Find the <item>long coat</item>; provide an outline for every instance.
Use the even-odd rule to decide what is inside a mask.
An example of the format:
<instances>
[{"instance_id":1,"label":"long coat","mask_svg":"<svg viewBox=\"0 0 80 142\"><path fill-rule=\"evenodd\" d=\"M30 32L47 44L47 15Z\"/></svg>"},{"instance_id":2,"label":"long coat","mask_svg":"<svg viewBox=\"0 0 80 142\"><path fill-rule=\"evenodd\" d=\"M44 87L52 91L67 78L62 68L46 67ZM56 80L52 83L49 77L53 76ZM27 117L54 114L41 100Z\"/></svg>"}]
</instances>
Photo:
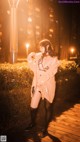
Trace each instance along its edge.
<instances>
[{"instance_id":1,"label":"long coat","mask_svg":"<svg viewBox=\"0 0 80 142\"><path fill-rule=\"evenodd\" d=\"M41 52L37 53L32 52L32 53L29 54L27 58L27 60L29 64L30 69L34 72L34 74L31 90L31 94L32 98L36 91L39 91L41 93L42 99L46 98L50 103L52 103L55 95L56 83L55 79L55 75L57 72L59 64L59 59L58 61L57 57L45 56L47 57L42 58L42 54ZM34 94L32 90L33 89L34 86Z\"/></svg>"}]
</instances>

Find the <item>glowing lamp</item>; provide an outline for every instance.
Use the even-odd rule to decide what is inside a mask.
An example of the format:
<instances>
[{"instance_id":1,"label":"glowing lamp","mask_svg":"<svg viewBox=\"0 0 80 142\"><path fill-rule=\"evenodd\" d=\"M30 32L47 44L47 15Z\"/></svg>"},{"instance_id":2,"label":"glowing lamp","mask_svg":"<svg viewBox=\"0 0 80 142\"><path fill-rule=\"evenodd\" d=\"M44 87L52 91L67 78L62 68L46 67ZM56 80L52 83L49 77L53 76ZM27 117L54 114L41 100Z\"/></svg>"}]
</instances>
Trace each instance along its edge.
<instances>
[{"instance_id":1,"label":"glowing lamp","mask_svg":"<svg viewBox=\"0 0 80 142\"><path fill-rule=\"evenodd\" d=\"M28 50L30 46L30 44L28 43L26 43L26 48L27 54L28 56Z\"/></svg>"}]
</instances>

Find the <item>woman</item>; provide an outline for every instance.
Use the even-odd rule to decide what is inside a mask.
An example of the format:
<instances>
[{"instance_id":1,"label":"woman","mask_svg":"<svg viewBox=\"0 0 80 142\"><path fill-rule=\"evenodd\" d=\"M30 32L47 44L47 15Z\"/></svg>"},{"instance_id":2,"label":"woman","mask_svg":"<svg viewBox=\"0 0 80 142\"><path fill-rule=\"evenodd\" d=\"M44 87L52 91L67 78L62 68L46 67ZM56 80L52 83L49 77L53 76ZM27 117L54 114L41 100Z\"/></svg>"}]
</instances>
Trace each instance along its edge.
<instances>
[{"instance_id":1,"label":"woman","mask_svg":"<svg viewBox=\"0 0 80 142\"><path fill-rule=\"evenodd\" d=\"M27 60L31 69L34 73L34 76L31 89L31 102L30 106L31 110L31 119L32 121L28 128L25 130L28 130L32 128L34 125L35 127L35 120L37 109L39 105L40 100L42 99L44 101L45 115L45 124L43 130L42 128L42 132L40 136L42 137L46 134L48 125L49 124L50 116L50 112L51 114L50 108L54 98L55 94L56 83L55 79L55 75L57 72L59 64L59 62L57 58L57 57L54 56L51 43L48 39L43 39L45 40L40 41L39 45L40 49L40 51L39 53L35 53L33 52L29 54Z\"/></svg>"}]
</instances>

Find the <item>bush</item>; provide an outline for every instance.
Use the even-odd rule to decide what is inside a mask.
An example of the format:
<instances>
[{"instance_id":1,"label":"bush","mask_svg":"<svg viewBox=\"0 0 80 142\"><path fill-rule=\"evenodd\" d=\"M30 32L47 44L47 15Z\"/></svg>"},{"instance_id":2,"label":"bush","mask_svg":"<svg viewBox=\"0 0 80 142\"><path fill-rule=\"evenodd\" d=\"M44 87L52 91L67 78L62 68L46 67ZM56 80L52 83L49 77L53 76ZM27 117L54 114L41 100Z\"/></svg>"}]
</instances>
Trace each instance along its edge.
<instances>
[{"instance_id":1,"label":"bush","mask_svg":"<svg viewBox=\"0 0 80 142\"><path fill-rule=\"evenodd\" d=\"M32 71L30 70L27 64L27 62L22 62L24 63L19 63L11 64L7 63L3 64L0 64L0 90L6 89L4 90L9 90L17 88L21 88L25 87L29 88L31 86L33 75ZM73 61L69 61L63 60L59 62L62 64L60 64L58 72L56 76L57 80L58 80L62 77L67 76L65 75L70 75L70 73L75 72L77 67L76 63Z\"/></svg>"},{"instance_id":2,"label":"bush","mask_svg":"<svg viewBox=\"0 0 80 142\"><path fill-rule=\"evenodd\" d=\"M59 76L61 78L65 76L70 75L76 73L77 69L77 63L76 65L75 61L72 61L62 60L61 59L60 64L57 75L56 76L57 79L59 79Z\"/></svg>"},{"instance_id":3,"label":"bush","mask_svg":"<svg viewBox=\"0 0 80 142\"><path fill-rule=\"evenodd\" d=\"M61 71L66 72L71 72L69 71L73 72L71 71L76 71L77 67L77 65L75 61L73 61L61 60L60 63L59 72L63 72Z\"/></svg>"},{"instance_id":4,"label":"bush","mask_svg":"<svg viewBox=\"0 0 80 142\"><path fill-rule=\"evenodd\" d=\"M29 88L31 86L33 74L32 72L28 67L28 66L26 62L24 63L20 63L10 64L6 63L4 64L0 64L0 90L6 89L10 90L14 88L28 87Z\"/></svg>"}]
</instances>

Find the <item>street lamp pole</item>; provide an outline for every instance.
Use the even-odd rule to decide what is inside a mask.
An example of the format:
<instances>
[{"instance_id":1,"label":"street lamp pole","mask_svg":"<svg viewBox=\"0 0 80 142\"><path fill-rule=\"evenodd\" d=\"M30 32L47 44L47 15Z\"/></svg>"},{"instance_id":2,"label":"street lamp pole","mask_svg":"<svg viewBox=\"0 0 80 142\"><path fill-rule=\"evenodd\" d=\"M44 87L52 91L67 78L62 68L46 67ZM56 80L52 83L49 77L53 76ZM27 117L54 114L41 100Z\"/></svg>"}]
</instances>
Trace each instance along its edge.
<instances>
[{"instance_id":1,"label":"street lamp pole","mask_svg":"<svg viewBox=\"0 0 80 142\"><path fill-rule=\"evenodd\" d=\"M15 63L17 60L18 46L18 37L17 24L17 14L16 10L17 12L17 8L19 1L20 0L8 0L10 7L11 12L10 17L10 63Z\"/></svg>"}]
</instances>

